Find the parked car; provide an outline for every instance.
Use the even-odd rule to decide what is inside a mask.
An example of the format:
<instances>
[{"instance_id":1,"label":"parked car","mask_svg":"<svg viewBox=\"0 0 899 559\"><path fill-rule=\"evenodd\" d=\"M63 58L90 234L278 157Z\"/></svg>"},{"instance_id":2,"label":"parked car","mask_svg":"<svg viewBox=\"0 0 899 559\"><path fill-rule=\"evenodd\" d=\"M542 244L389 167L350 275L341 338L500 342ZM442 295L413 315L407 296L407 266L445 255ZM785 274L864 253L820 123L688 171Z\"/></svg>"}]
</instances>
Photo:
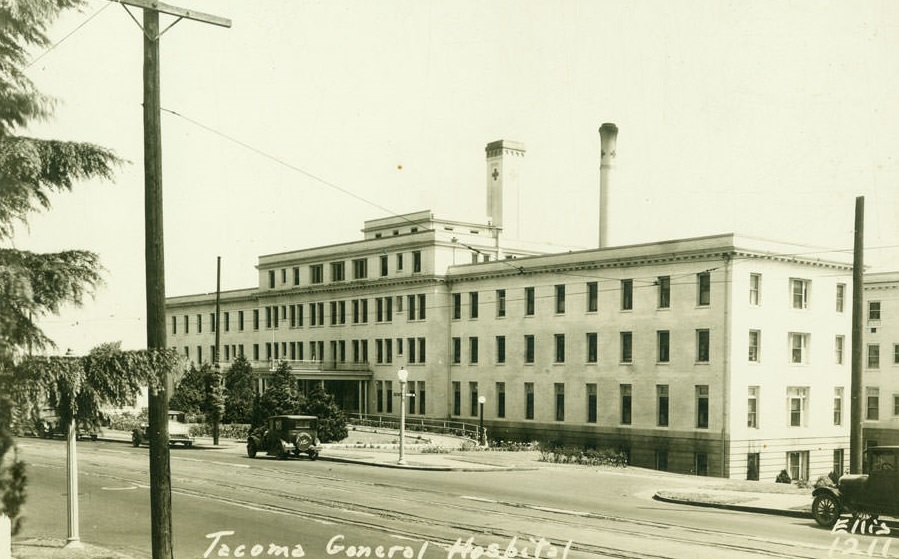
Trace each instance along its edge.
<instances>
[{"instance_id":1,"label":"parked car","mask_svg":"<svg viewBox=\"0 0 899 559\"><path fill-rule=\"evenodd\" d=\"M39 419L37 431L38 436L49 439L59 437L64 438L68 437L66 431L60 423L55 411L53 408L41 408L39 415ZM76 440L80 440L84 438L88 438L93 441L97 441L98 435L97 430L92 428L83 422L79 422L76 431Z\"/></svg>"},{"instance_id":2,"label":"parked car","mask_svg":"<svg viewBox=\"0 0 899 559\"><path fill-rule=\"evenodd\" d=\"M194 441L194 437L190 435L189 426L185 420L185 413L180 411L170 410L168 413L168 423L169 445L181 444L185 447L191 447ZM132 431L132 443L134 447L138 447L143 443L149 443L148 423L141 423L140 426Z\"/></svg>"},{"instance_id":3,"label":"parked car","mask_svg":"<svg viewBox=\"0 0 899 559\"><path fill-rule=\"evenodd\" d=\"M842 514L865 514L875 518L881 514L892 516L899 515L899 446L870 447L866 453L866 474L849 474L841 476L836 487L819 487L813 491L812 513L817 523L825 527L832 527Z\"/></svg>"},{"instance_id":4,"label":"parked car","mask_svg":"<svg viewBox=\"0 0 899 559\"><path fill-rule=\"evenodd\" d=\"M305 453L312 461L317 458L321 450L321 445L317 432L318 418L314 416L290 415L279 415L268 418L265 425L252 431L248 437L247 444L247 453L250 458L254 458L260 452L264 452L268 455L280 458L297 457Z\"/></svg>"}]
</instances>

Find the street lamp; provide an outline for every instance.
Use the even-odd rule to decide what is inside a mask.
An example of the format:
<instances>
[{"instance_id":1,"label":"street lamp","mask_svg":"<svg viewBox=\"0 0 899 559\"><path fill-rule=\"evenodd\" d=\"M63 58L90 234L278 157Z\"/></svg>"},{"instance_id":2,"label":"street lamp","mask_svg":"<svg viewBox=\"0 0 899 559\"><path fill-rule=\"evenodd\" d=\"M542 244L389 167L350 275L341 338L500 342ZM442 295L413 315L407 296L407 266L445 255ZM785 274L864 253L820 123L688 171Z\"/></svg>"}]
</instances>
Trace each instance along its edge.
<instances>
[{"instance_id":1,"label":"street lamp","mask_svg":"<svg viewBox=\"0 0 899 559\"><path fill-rule=\"evenodd\" d=\"M408 372L405 368L401 368L397 373L397 377L400 383L401 399L401 405L399 440L399 456L398 465L406 465L404 454L405 424L405 412L406 386L408 378Z\"/></svg>"},{"instance_id":2,"label":"street lamp","mask_svg":"<svg viewBox=\"0 0 899 559\"><path fill-rule=\"evenodd\" d=\"M479 396L478 400L480 412L479 440L479 446L486 446L486 434L484 430L484 405L487 399L483 396Z\"/></svg>"}]
</instances>

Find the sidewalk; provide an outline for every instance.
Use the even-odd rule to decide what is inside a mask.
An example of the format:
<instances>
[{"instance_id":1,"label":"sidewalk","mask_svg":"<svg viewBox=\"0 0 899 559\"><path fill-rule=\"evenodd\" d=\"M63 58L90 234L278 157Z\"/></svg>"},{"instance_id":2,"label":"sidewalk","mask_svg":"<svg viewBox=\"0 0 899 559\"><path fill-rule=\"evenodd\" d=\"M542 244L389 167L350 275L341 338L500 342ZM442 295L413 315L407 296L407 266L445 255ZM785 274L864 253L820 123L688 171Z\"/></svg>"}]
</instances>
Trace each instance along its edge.
<instances>
[{"instance_id":1,"label":"sidewalk","mask_svg":"<svg viewBox=\"0 0 899 559\"><path fill-rule=\"evenodd\" d=\"M761 485L754 490L735 490L711 487L707 488L660 490L654 494L653 499L663 502L753 513L770 514L800 518L812 518L811 509L812 497L810 491L771 492L766 485ZM721 480L725 485L727 480Z\"/></svg>"}]
</instances>

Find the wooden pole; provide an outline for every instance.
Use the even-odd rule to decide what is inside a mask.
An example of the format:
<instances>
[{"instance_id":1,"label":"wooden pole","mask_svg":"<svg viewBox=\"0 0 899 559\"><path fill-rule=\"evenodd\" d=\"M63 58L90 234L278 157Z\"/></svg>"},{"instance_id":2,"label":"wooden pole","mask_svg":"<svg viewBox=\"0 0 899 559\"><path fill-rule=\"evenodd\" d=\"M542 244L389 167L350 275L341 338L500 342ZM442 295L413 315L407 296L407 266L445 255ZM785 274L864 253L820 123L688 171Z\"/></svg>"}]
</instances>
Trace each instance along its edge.
<instances>
[{"instance_id":1,"label":"wooden pole","mask_svg":"<svg viewBox=\"0 0 899 559\"><path fill-rule=\"evenodd\" d=\"M220 362L220 334L221 330L220 315L220 301L221 257L217 256L217 275L216 288L215 311L215 350L213 366L216 373L214 377L216 382L221 383L222 380ZM213 418L213 442L216 447L219 443L219 427L220 419L216 411ZM220 390L220 385L212 388L216 391Z\"/></svg>"},{"instance_id":2,"label":"wooden pole","mask_svg":"<svg viewBox=\"0 0 899 559\"><path fill-rule=\"evenodd\" d=\"M66 449L67 489L67 538L65 548L80 548L84 545L80 542L78 496L78 476L76 442L77 438L77 421L73 418L66 432Z\"/></svg>"},{"instance_id":3,"label":"wooden pole","mask_svg":"<svg viewBox=\"0 0 899 559\"><path fill-rule=\"evenodd\" d=\"M864 219L864 197L856 197L853 271L851 355L850 422L850 474L861 474L863 462L863 400L862 389L863 339L864 288L863 281Z\"/></svg>"},{"instance_id":4,"label":"wooden pole","mask_svg":"<svg viewBox=\"0 0 899 559\"><path fill-rule=\"evenodd\" d=\"M143 75L144 89L144 103L143 108L144 128L145 216L145 248L147 327L147 346L149 350L166 348L164 246L162 181L160 87L159 48L159 12L153 9L143 9L144 47ZM173 555L172 535L170 458L168 440L168 405L171 371L164 371L156 386L151 386L149 392L149 453L150 465L151 539L153 559L171 559Z\"/></svg>"}]
</instances>

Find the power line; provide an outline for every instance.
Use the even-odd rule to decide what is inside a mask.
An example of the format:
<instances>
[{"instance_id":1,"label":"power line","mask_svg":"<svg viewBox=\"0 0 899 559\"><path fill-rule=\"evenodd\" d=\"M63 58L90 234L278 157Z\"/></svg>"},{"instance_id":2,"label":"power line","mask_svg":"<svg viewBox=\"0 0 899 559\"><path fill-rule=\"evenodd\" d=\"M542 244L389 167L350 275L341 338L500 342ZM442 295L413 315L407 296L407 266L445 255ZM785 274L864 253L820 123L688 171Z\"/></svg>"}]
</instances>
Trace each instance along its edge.
<instances>
[{"instance_id":1,"label":"power line","mask_svg":"<svg viewBox=\"0 0 899 559\"><path fill-rule=\"evenodd\" d=\"M104 3L101 8L96 11L90 16L75 28L60 39L54 43L43 52L26 65L25 68L29 68L60 45L66 40L86 25L108 7L111 3Z\"/></svg>"}]
</instances>

